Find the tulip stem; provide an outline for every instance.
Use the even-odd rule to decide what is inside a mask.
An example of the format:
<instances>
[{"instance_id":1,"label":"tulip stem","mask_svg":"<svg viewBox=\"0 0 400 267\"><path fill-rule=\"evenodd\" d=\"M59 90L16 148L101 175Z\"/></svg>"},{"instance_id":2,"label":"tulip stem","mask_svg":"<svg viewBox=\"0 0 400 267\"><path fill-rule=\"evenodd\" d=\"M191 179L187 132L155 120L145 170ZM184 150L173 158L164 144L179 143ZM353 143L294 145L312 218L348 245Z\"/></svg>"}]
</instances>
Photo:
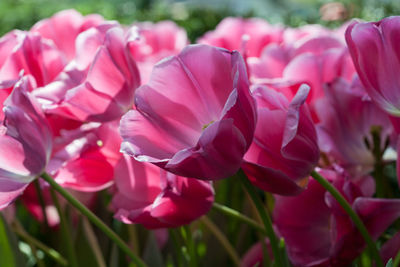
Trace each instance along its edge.
<instances>
[{"instance_id":1,"label":"tulip stem","mask_svg":"<svg viewBox=\"0 0 400 267\"><path fill-rule=\"evenodd\" d=\"M46 211L46 206L40 185L39 180L35 178L34 185L38 198L41 208L42 213L46 231L50 229L49 224L49 222Z\"/></svg>"},{"instance_id":2,"label":"tulip stem","mask_svg":"<svg viewBox=\"0 0 400 267\"><path fill-rule=\"evenodd\" d=\"M28 243L32 244L33 246L42 251L51 258L59 264L63 266L67 266L68 264L67 260L58 252L55 250L47 246L27 233L23 228L19 222L20 221L15 221L12 225L14 231L17 235Z\"/></svg>"},{"instance_id":3,"label":"tulip stem","mask_svg":"<svg viewBox=\"0 0 400 267\"><path fill-rule=\"evenodd\" d=\"M381 145L381 137L382 127L373 126L371 130L372 139L373 141L372 152L374 156L375 162L374 166L374 170L372 174L375 180L376 188L376 197L381 198L392 197L391 189L387 182L387 180L384 174L384 163L382 158L385 150L388 145L388 140L382 150Z\"/></svg>"},{"instance_id":4,"label":"tulip stem","mask_svg":"<svg viewBox=\"0 0 400 267\"><path fill-rule=\"evenodd\" d=\"M241 168L236 174L236 175L243 185L251 198L256 207L265 227L265 231L270 241L270 243L274 256L275 262L277 267L285 266L283 260L281 251L279 248L279 241L275 233L272 225L272 221L270 217L266 211L264 205L253 186Z\"/></svg>"},{"instance_id":5,"label":"tulip stem","mask_svg":"<svg viewBox=\"0 0 400 267\"><path fill-rule=\"evenodd\" d=\"M181 233L183 240L186 245L187 250L189 254L190 259L189 260L189 266L196 267L197 267L197 253L194 241L192 235L191 230L187 225L185 226L180 227Z\"/></svg>"},{"instance_id":6,"label":"tulip stem","mask_svg":"<svg viewBox=\"0 0 400 267\"><path fill-rule=\"evenodd\" d=\"M200 220L210 231L214 236L221 244L229 255L235 266L240 266L240 259L235 250L227 238L221 231L207 216L203 216Z\"/></svg>"},{"instance_id":7,"label":"tulip stem","mask_svg":"<svg viewBox=\"0 0 400 267\"><path fill-rule=\"evenodd\" d=\"M347 201L337 189L328 182L325 178L315 171L311 171L311 176L331 194L346 212L350 217L353 222L363 237L375 261L376 266L380 267L384 266L381 258L377 248L373 240L369 234L367 229L364 224L360 218Z\"/></svg>"},{"instance_id":8,"label":"tulip stem","mask_svg":"<svg viewBox=\"0 0 400 267\"><path fill-rule=\"evenodd\" d=\"M266 232L264 228L258 223L252 219L239 212L238 211L231 208L218 203L216 203L214 202L212 207L217 210L232 218L236 219L247 224L256 230L266 234Z\"/></svg>"},{"instance_id":9,"label":"tulip stem","mask_svg":"<svg viewBox=\"0 0 400 267\"><path fill-rule=\"evenodd\" d=\"M146 265L141 259L137 257L119 236L102 221L92 212L87 208L56 182L54 180L51 176L44 172L41 176L51 187L59 193L73 206L78 210L85 216L105 234L123 251L130 257L137 266L141 267L145 267Z\"/></svg>"},{"instance_id":10,"label":"tulip stem","mask_svg":"<svg viewBox=\"0 0 400 267\"><path fill-rule=\"evenodd\" d=\"M87 218L83 218L82 223L85 234L88 241L95 256L97 264L98 267L106 267L106 266L98 240L90 223Z\"/></svg>"},{"instance_id":11,"label":"tulip stem","mask_svg":"<svg viewBox=\"0 0 400 267\"><path fill-rule=\"evenodd\" d=\"M67 222L67 219L63 210L62 210L60 205L56 194L52 187L50 191L53 202L57 210L60 220L61 233L62 235L63 241L66 246L66 249L68 257L69 265L72 267L77 267L78 265L76 254L73 243L72 237L69 226Z\"/></svg>"}]
</instances>

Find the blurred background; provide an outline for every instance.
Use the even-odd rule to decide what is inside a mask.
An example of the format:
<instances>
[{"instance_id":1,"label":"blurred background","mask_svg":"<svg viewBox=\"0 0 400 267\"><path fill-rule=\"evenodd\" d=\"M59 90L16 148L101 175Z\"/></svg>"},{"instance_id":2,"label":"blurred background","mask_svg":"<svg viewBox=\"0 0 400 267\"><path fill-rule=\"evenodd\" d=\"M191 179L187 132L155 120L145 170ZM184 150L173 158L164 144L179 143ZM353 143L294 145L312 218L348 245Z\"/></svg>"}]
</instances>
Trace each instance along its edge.
<instances>
[{"instance_id":1,"label":"blurred background","mask_svg":"<svg viewBox=\"0 0 400 267\"><path fill-rule=\"evenodd\" d=\"M225 16L259 17L267 19L271 23L281 23L291 26L298 26L309 23L318 23L330 27L335 27L352 18L359 18L370 21L374 21L390 15L400 15L400 0L343 0L339 1L325 0L223 0L216 1L212 0L189 0L185 1L169 0L66 0L59 1L51 0L0 0L0 36L13 29L28 29L39 20L50 16L56 12L64 9L73 8L84 14L97 13L103 15L106 19L117 20L124 24L130 24L135 21L144 21L148 20L155 21L169 19L174 21L179 25L185 28L190 39L194 41L205 32L214 28Z\"/></svg>"}]
</instances>

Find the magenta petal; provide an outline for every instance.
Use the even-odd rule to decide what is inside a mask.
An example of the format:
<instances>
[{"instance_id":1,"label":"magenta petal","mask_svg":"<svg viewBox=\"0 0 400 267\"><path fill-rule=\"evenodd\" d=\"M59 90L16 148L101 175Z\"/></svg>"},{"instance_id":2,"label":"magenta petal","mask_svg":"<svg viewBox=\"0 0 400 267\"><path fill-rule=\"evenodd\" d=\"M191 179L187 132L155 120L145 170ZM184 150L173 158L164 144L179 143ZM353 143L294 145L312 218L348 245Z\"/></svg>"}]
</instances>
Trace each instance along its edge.
<instances>
[{"instance_id":1,"label":"magenta petal","mask_svg":"<svg viewBox=\"0 0 400 267\"><path fill-rule=\"evenodd\" d=\"M377 239L396 219L400 218L400 199L381 199L365 198L361 197L357 198L353 204L353 208L358 214L361 218L366 226L371 236L375 239Z\"/></svg>"},{"instance_id":2,"label":"magenta petal","mask_svg":"<svg viewBox=\"0 0 400 267\"><path fill-rule=\"evenodd\" d=\"M316 132L314 126L307 108L303 106L308 94L309 86L303 85L298 91L290 104L284 95L270 88L261 86L257 87L253 92L258 104L258 121L253 142L246 154L244 158L245 162L244 169L256 186L260 186L261 189L284 195L298 194L306 184L307 178L319 159L319 150L317 144Z\"/></svg>"},{"instance_id":3,"label":"magenta petal","mask_svg":"<svg viewBox=\"0 0 400 267\"><path fill-rule=\"evenodd\" d=\"M163 191L155 200L151 209L151 215L158 218L161 221L176 226L189 223L207 213L211 207L214 199L214 192L212 187L209 182L196 180L195 179L179 177L178 176L169 178L167 173L167 179L174 180L175 189L171 190L168 186Z\"/></svg>"},{"instance_id":4,"label":"magenta petal","mask_svg":"<svg viewBox=\"0 0 400 267\"><path fill-rule=\"evenodd\" d=\"M384 18L384 19L378 22L373 22L365 23L355 22L349 26L346 32L346 41L355 66L362 82L371 98L384 110L393 115L398 116L400 107L400 96L397 89L400 84L400 79L396 70L400 67L400 58L398 50L398 34L400 30L400 19L396 16Z\"/></svg>"},{"instance_id":5,"label":"magenta petal","mask_svg":"<svg viewBox=\"0 0 400 267\"><path fill-rule=\"evenodd\" d=\"M269 192L276 194L283 195L296 195L302 192L304 188L296 183L289 177L281 171L266 167L256 164L248 162L243 162L242 167L248 178L254 185L263 190Z\"/></svg>"},{"instance_id":6,"label":"magenta petal","mask_svg":"<svg viewBox=\"0 0 400 267\"><path fill-rule=\"evenodd\" d=\"M316 55L320 55L327 51L328 50L334 48L340 48L344 47L344 43L339 39L335 37L326 35L326 36L320 35L322 36L317 36L309 38L305 38L298 43L297 42L292 56L295 57L298 55L310 52Z\"/></svg>"},{"instance_id":7,"label":"magenta petal","mask_svg":"<svg viewBox=\"0 0 400 267\"><path fill-rule=\"evenodd\" d=\"M42 36L53 41L61 51L62 51L67 55L68 59L72 59L75 55L75 40L79 33L102 22L103 18L99 15L91 15L84 17L75 10L65 10L55 14L51 18L40 21L33 26L31 30L33 32L37 32Z\"/></svg>"},{"instance_id":8,"label":"magenta petal","mask_svg":"<svg viewBox=\"0 0 400 267\"><path fill-rule=\"evenodd\" d=\"M99 151L93 150L89 150L81 154L79 158L66 163L57 173L54 177L57 181L65 187L80 191L88 192L99 191L111 185L113 181L113 167Z\"/></svg>"},{"instance_id":9,"label":"magenta petal","mask_svg":"<svg viewBox=\"0 0 400 267\"><path fill-rule=\"evenodd\" d=\"M16 85L13 91L4 103L4 111L5 117L2 125L0 125L0 147L1 151L0 158L0 209L4 208L8 205L18 196L19 196L29 183L42 173L48 161L52 146L50 129L38 105L28 92L30 88L29 80L25 77L20 80Z\"/></svg>"},{"instance_id":10,"label":"magenta petal","mask_svg":"<svg viewBox=\"0 0 400 267\"><path fill-rule=\"evenodd\" d=\"M0 176L0 210L1 210L9 205L15 199L20 195L22 194L22 193L29 184L30 183L22 183L10 180L8 177L4 179Z\"/></svg>"},{"instance_id":11,"label":"magenta petal","mask_svg":"<svg viewBox=\"0 0 400 267\"><path fill-rule=\"evenodd\" d=\"M269 258L269 260L273 260L273 255L269 241L266 237L263 245L261 242L257 243L250 248L241 259L241 267L252 267L256 266L261 265L263 264L264 250L263 246L265 246L268 252Z\"/></svg>"},{"instance_id":12,"label":"magenta petal","mask_svg":"<svg viewBox=\"0 0 400 267\"><path fill-rule=\"evenodd\" d=\"M123 139L121 150L141 161L152 162L165 169L179 175L207 179L223 179L235 173L239 168L244 154L253 138L254 127L256 120L255 103L249 91L249 84L244 63L239 53L203 45L193 45L185 48L179 55L164 59L155 66L148 84L140 87L135 93L135 99L136 111L130 111L122 119L120 128Z\"/></svg>"},{"instance_id":13,"label":"magenta petal","mask_svg":"<svg viewBox=\"0 0 400 267\"><path fill-rule=\"evenodd\" d=\"M180 139L175 138L174 132L166 131L161 127L136 110L131 110L122 117L120 127L120 132L121 136L124 140L121 145L121 151L141 161L150 162L164 162L173 156L175 150L184 148L185 146Z\"/></svg>"},{"instance_id":14,"label":"magenta petal","mask_svg":"<svg viewBox=\"0 0 400 267\"><path fill-rule=\"evenodd\" d=\"M3 129L4 138L13 138L13 143L17 146L15 153L21 152L18 148L16 142L20 143L23 149L23 155L28 160L23 161L25 168L29 170L30 174L33 178L42 172L49 158L52 147L52 138L50 128L45 119L43 114L34 98L27 93L29 91L30 85L27 78L23 78L15 87L11 94L4 103L5 122L4 123L6 129Z\"/></svg>"},{"instance_id":15,"label":"magenta petal","mask_svg":"<svg viewBox=\"0 0 400 267\"><path fill-rule=\"evenodd\" d=\"M283 134L281 153L285 158L293 160L302 161L306 164L310 164L310 170L319 159L319 149L316 140L317 140L316 131L307 108L303 106L308 95L310 89L307 85L302 85L290 103L285 124L285 130Z\"/></svg>"},{"instance_id":16,"label":"magenta petal","mask_svg":"<svg viewBox=\"0 0 400 267\"><path fill-rule=\"evenodd\" d=\"M166 227L175 227L189 223L208 212L214 199L214 192L211 183L177 176L163 170L152 164L139 162L125 155L116 167L115 180L117 187L117 191L112 200L112 204L116 211L115 217L120 220L126 223L138 223L150 229Z\"/></svg>"},{"instance_id":17,"label":"magenta petal","mask_svg":"<svg viewBox=\"0 0 400 267\"><path fill-rule=\"evenodd\" d=\"M287 246L289 259L296 266L313 266L314 262L319 262L328 258L332 247L331 234L329 227L331 220L331 215L329 209L324 200L325 189L314 180L312 178L308 184L308 188L296 197L291 197L275 196L276 200L273 216L274 222L280 235L284 238Z\"/></svg>"},{"instance_id":18,"label":"magenta petal","mask_svg":"<svg viewBox=\"0 0 400 267\"><path fill-rule=\"evenodd\" d=\"M237 52L232 52L232 63L234 66L234 85L237 89L233 90L225 104L225 106L222 112L224 118L233 118L235 126L241 131L249 147L253 139L254 135L254 131L256 126L257 116L257 112L255 106L255 101L253 97L249 91L249 80L248 82L245 66L243 60Z\"/></svg>"},{"instance_id":19,"label":"magenta petal","mask_svg":"<svg viewBox=\"0 0 400 267\"><path fill-rule=\"evenodd\" d=\"M233 124L233 119L225 119L213 123L205 129L199 140L198 144L194 147L180 151L174 155L164 168L181 176L193 177L201 179L217 179L228 178L237 172L242 161L243 154L245 153L247 144L241 133Z\"/></svg>"},{"instance_id":20,"label":"magenta petal","mask_svg":"<svg viewBox=\"0 0 400 267\"><path fill-rule=\"evenodd\" d=\"M161 192L161 184L160 169L152 164L139 162L126 155L123 155L115 168L115 178L118 191L123 195L129 197L131 204L136 203L151 203Z\"/></svg>"},{"instance_id":21,"label":"magenta petal","mask_svg":"<svg viewBox=\"0 0 400 267\"><path fill-rule=\"evenodd\" d=\"M393 261L400 250L400 232L397 232L392 238L382 245L380 252L380 254L384 263L386 263L391 259L393 259Z\"/></svg>"}]
</instances>

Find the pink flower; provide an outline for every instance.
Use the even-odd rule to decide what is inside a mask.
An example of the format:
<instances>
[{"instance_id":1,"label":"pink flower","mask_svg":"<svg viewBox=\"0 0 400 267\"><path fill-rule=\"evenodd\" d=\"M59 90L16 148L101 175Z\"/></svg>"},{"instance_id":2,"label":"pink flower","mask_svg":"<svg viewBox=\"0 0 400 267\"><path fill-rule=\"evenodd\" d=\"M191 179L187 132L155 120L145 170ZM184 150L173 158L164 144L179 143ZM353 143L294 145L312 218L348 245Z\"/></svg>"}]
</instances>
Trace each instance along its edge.
<instances>
[{"instance_id":1,"label":"pink flower","mask_svg":"<svg viewBox=\"0 0 400 267\"><path fill-rule=\"evenodd\" d=\"M316 102L316 112L320 121L317 125L318 139L321 151L325 152L335 162L347 170L354 177L366 175L373 170L375 160L372 151L373 145L373 138L371 133L372 127L380 128L381 146L381 150L384 150L392 133L393 129L388 115L380 109L367 97L361 84L356 79L351 85L340 78L333 83L328 85L325 91L325 97Z\"/></svg>"},{"instance_id":2,"label":"pink flower","mask_svg":"<svg viewBox=\"0 0 400 267\"><path fill-rule=\"evenodd\" d=\"M187 224L207 213L211 206L214 199L214 192L210 182L181 177L165 171L149 163L141 163L124 154L116 168L115 179L117 190L112 201L112 204L116 211L115 217L125 223L138 223L150 229L169 227L175 227Z\"/></svg>"},{"instance_id":3,"label":"pink flower","mask_svg":"<svg viewBox=\"0 0 400 267\"><path fill-rule=\"evenodd\" d=\"M351 81L355 73L355 70L351 58L343 41L333 36L322 35L303 38L293 43L289 43L279 46L268 46L263 52L260 58L248 58L248 62L252 83L260 83L277 88L300 83L305 83L311 87L310 93L307 101L314 121L318 121L315 112L315 102L324 96L324 89L325 84L331 82L340 77L346 80Z\"/></svg>"},{"instance_id":4,"label":"pink flower","mask_svg":"<svg viewBox=\"0 0 400 267\"><path fill-rule=\"evenodd\" d=\"M132 40L130 33L124 33L123 29L115 23L105 23L81 33L76 40L76 58L68 64L54 82L43 87L35 90L35 96L41 101L47 113L54 114L78 121L110 121L118 118L132 107L134 90L140 85L139 72L129 50L129 44Z\"/></svg>"},{"instance_id":5,"label":"pink flower","mask_svg":"<svg viewBox=\"0 0 400 267\"><path fill-rule=\"evenodd\" d=\"M134 24L131 28L137 28L137 37L134 41L129 43L129 49L138 66L140 72L142 85L149 81L152 68L158 61L165 57L178 54L189 42L185 30L179 27L171 21L160 21L162 22L155 23L147 22Z\"/></svg>"},{"instance_id":6,"label":"pink flower","mask_svg":"<svg viewBox=\"0 0 400 267\"><path fill-rule=\"evenodd\" d=\"M303 189L307 182L307 177L316 165L319 158L319 151L317 143L316 131L307 108L304 104L309 92L309 87L305 85L299 86L297 93L290 103L284 95L266 87L260 86L256 87L253 93L257 101L258 111L258 119L253 142L244 158L243 169L252 183L263 190L284 195L298 194Z\"/></svg>"},{"instance_id":7,"label":"pink flower","mask_svg":"<svg viewBox=\"0 0 400 267\"><path fill-rule=\"evenodd\" d=\"M186 47L179 55L161 61L155 66L149 83L139 88L135 94L135 102L137 110L133 110L124 115L121 121L120 129L123 140L121 151L143 162L150 162L178 175L203 179L219 179L226 178L236 173L240 166L244 154L250 145L253 137L256 120L256 113L254 100L250 94L244 62L239 53L204 45L195 45Z\"/></svg>"},{"instance_id":8,"label":"pink flower","mask_svg":"<svg viewBox=\"0 0 400 267\"><path fill-rule=\"evenodd\" d=\"M228 49L229 51L238 50L251 57L258 57L265 46L274 43L278 44L282 42L283 27L278 26L274 26L261 19L254 18L248 19L228 17L221 21L215 30L207 33L197 42L207 44Z\"/></svg>"},{"instance_id":9,"label":"pink flower","mask_svg":"<svg viewBox=\"0 0 400 267\"><path fill-rule=\"evenodd\" d=\"M19 80L21 71L23 71L24 75L30 75L34 78L33 87L39 86L43 86L53 81L62 70L66 64L66 60L52 42L43 38L38 33L32 33L15 30L7 34L0 39L0 88L12 88L15 83Z\"/></svg>"},{"instance_id":10,"label":"pink flower","mask_svg":"<svg viewBox=\"0 0 400 267\"><path fill-rule=\"evenodd\" d=\"M400 17L395 16L386 18L378 22L371 22L367 23L355 22L349 26L346 32L346 40L355 66L359 75L360 79L369 95L377 104L380 108L393 115L400 116L400 77L399 73L400 65L400 50L399 45L400 37Z\"/></svg>"},{"instance_id":11,"label":"pink flower","mask_svg":"<svg viewBox=\"0 0 400 267\"><path fill-rule=\"evenodd\" d=\"M287 44L294 43L297 41L301 41L307 38L313 38L319 36L331 36L333 33L333 31L321 25L317 24L309 24L296 28L286 28L283 34L283 42Z\"/></svg>"},{"instance_id":12,"label":"pink flower","mask_svg":"<svg viewBox=\"0 0 400 267\"><path fill-rule=\"evenodd\" d=\"M37 33L44 38L52 40L58 49L65 55L68 60L72 60L75 56L75 42L78 35L82 32L90 28L100 24L105 21L100 15L94 14L85 17L73 9L61 11L55 14L50 18L39 21L34 25L30 31Z\"/></svg>"},{"instance_id":13,"label":"pink flower","mask_svg":"<svg viewBox=\"0 0 400 267\"><path fill-rule=\"evenodd\" d=\"M0 117L3 123L0 127L0 209L4 208L10 204L14 199L20 195L30 182L43 172L49 159L52 146L50 129L38 105L28 92L32 89L27 77L21 79L21 81L17 83L13 91L4 103L4 117Z\"/></svg>"},{"instance_id":14,"label":"pink flower","mask_svg":"<svg viewBox=\"0 0 400 267\"><path fill-rule=\"evenodd\" d=\"M56 146L54 150L50 161L48 165L47 171L57 182L64 187L73 189L78 191L91 192L98 191L108 187L113 183L114 177L114 168L122 155L119 151L121 139L118 133L118 121L107 123L101 125L97 123L86 124L75 130L63 131L61 136L57 137L55 141Z\"/></svg>"},{"instance_id":15,"label":"pink flower","mask_svg":"<svg viewBox=\"0 0 400 267\"><path fill-rule=\"evenodd\" d=\"M322 187L315 180L311 179L307 189L295 197L276 196L275 207L273 217L275 225L280 235L284 238L289 258L294 266L347 266L362 252L366 244L349 217L332 196ZM386 229L393 222L400 216L400 199L381 199L371 198L373 191L370 181L373 177L365 177L356 184L348 180L345 175L329 170L318 171L333 184L346 198L363 221L373 239L377 239Z\"/></svg>"},{"instance_id":16,"label":"pink flower","mask_svg":"<svg viewBox=\"0 0 400 267\"><path fill-rule=\"evenodd\" d=\"M131 42L129 45L130 50L135 60L142 62L148 60L153 57L163 57L174 54L178 54L188 43L188 41L185 30L179 27L173 21L163 21L156 23L146 22L134 24L132 27L137 27L138 36L137 42Z\"/></svg>"}]
</instances>

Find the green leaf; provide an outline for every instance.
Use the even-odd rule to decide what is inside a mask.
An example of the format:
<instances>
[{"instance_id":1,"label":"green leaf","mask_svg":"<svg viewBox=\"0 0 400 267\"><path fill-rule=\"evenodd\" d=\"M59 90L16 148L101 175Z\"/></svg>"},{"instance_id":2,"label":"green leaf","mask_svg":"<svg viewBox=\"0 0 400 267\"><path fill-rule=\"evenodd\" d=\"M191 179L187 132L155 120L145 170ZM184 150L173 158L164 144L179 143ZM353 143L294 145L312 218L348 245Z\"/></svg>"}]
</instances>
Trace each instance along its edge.
<instances>
[{"instance_id":1,"label":"green leaf","mask_svg":"<svg viewBox=\"0 0 400 267\"><path fill-rule=\"evenodd\" d=\"M23 259L20 253L17 244L17 240L14 234L10 230L7 223L0 213L0 251L1 267L21 267L26 265L22 263Z\"/></svg>"},{"instance_id":2,"label":"green leaf","mask_svg":"<svg viewBox=\"0 0 400 267\"><path fill-rule=\"evenodd\" d=\"M386 267L393 267L393 260L391 259L390 258L386 265Z\"/></svg>"},{"instance_id":3,"label":"green leaf","mask_svg":"<svg viewBox=\"0 0 400 267\"><path fill-rule=\"evenodd\" d=\"M165 266L164 264L162 255L156 239L154 233L155 232L150 232L145 246L143 258L149 267Z\"/></svg>"}]
</instances>

